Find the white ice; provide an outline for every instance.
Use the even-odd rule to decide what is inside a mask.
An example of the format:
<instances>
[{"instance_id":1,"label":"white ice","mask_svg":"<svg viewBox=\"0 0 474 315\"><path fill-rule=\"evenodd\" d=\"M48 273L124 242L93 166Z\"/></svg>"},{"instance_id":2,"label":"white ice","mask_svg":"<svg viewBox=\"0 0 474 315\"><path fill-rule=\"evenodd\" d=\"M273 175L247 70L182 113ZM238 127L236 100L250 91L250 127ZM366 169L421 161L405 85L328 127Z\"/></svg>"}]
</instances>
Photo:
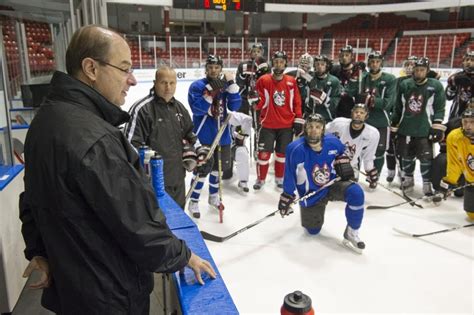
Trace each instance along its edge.
<instances>
[{"instance_id":1,"label":"white ice","mask_svg":"<svg viewBox=\"0 0 474 315\"><path fill-rule=\"evenodd\" d=\"M423 209L406 205L387 210L366 210L360 233L362 239L366 244L366 249L361 256L341 246L342 237L346 222L344 214L345 203L331 201L326 209L325 222L320 235L311 236L300 226L299 209L295 207L295 213L285 218L275 216L223 243L206 242L240 314L278 314L285 295L299 289L312 298L315 314L474 314L474 241L474 227L420 238L407 237L392 231L394 227L413 233L425 233L468 224L461 198L451 197L438 207L422 201ZM252 187L246 196L238 192L236 174L231 180L223 181L224 223L218 223L218 212L209 209L207 202L207 181L200 200L201 218L195 221L201 230L220 236L226 236L256 221L277 209L280 191L276 187L271 166L264 189L255 192ZM367 186L362 176L360 181L366 192L366 205L388 205L404 202L401 198L379 186L375 192L367 192ZM128 107L136 100L146 95L153 84L151 80L142 80L139 85L131 89L127 101ZM179 81L176 97L187 106L187 92L191 81ZM422 196L421 177L417 165L415 195ZM251 163L250 187L255 182L255 162ZM386 184L384 172L381 176L381 183ZM396 189L398 182L390 186ZM189 186L190 174L186 180Z\"/></svg>"}]
</instances>

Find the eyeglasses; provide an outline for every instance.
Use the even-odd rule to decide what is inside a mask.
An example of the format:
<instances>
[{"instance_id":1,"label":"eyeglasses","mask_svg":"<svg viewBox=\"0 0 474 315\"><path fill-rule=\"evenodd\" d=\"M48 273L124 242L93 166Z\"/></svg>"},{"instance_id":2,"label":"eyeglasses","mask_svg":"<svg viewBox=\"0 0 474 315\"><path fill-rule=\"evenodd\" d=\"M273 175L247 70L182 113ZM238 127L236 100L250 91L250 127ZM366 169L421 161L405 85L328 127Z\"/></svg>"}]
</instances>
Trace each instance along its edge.
<instances>
[{"instance_id":1,"label":"eyeglasses","mask_svg":"<svg viewBox=\"0 0 474 315\"><path fill-rule=\"evenodd\" d=\"M96 61L103 64L107 65L123 72L128 75L133 73L134 71L134 69L132 68L127 69L123 69L117 66L111 64L102 60L97 59L93 59Z\"/></svg>"}]
</instances>

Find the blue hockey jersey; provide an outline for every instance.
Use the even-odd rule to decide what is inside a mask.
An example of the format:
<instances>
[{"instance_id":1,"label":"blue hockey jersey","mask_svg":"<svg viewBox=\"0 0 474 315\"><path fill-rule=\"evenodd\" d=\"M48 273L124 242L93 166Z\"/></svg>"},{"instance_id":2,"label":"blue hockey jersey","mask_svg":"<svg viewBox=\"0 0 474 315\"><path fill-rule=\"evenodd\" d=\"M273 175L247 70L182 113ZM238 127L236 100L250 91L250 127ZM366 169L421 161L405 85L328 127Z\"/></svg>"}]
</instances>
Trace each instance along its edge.
<instances>
[{"instance_id":1,"label":"blue hockey jersey","mask_svg":"<svg viewBox=\"0 0 474 315\"><path fill-rule=\"evenodd\" d=\"M285 172L283 185L285 192L291 195L295 194L296 189L300 197L317 190L322 186L337 176L333 167L333 162L337 156L344 154L345 147L339 139L333 135L325 135L322 140L322 150L316 153L307 143L304 137L298 139L289 144L286 150ZM329 187L300 203L302 206L307 207L312 206L327 195Z\"/></svg>"},{"instance_id":2,"label":"blue hockey jersey","mask_svg":"<svg viewBox=\"0 0 474 315\"><path fill-rule=\"evenodd\" d=\"M188 96L188 102L193 113L194 133L197 134L200 143L204 145L211 145L218 131L218 121L209 114L209 109L212 104L212 98L205 94L206 86L209 82L206 77L193 82L190 86ZM239 87L234 83L225 87L225 89L215 97L220 101L224 110L221 116L221 122L224 121L228 110L233 111L237 111L241 105L241 98L239 92ZM229 126L228 125L220 140L220 145L231 145L231 138Z\"/></svg>"}]
</instances>

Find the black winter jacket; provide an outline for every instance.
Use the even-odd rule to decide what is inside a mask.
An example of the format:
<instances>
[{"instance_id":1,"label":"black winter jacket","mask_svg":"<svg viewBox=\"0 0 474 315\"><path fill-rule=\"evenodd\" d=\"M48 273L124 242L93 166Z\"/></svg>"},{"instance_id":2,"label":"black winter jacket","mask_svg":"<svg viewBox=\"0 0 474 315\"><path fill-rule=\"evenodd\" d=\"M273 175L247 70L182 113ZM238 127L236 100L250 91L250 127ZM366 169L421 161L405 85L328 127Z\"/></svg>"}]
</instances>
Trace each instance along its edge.
<instances>
[{"instance_id":1,"label":"black winter jacket","mask_svg":"<svg viewBox=\"0 0 474 315\"><path fill-rule=\"evenodd\" d=\"M51 92L31 123L25 143L25 191L20 198L20 217L23 223L22 231L26 244L25 255L28 260L37 255L47 257L53 279L53 287L44 290L42 305L61 314L139 314L146 312L149 294L153 287L152 272L175 272L187 264L191 253L184 242L176 238L169 229L164 216L158 206L153 189L139 164L139 156L116 126L128 120L128 115L85 84L61 72L55 72L51 82Z\"/></svg>"},{"instance_id":2,"label":"black winter jacket","mask_svg":"<svg viewBox=\"0 0 474 315\"><path fill-rule=\"evenodd\" d=\"M148 96L136 102L130 109L129 113L131 117L130 121L126 124L124 132L126 137L134 147L139 148L142 143L144 143L156 151L163 157L165 186L176 186L183 185L186 173L182 163L183 149L183 140L193 143L197 140L193 130L193 123L189 113L182 103L174 98L167 102L162 98L157 96L152 88Z\"/></svg>"}]
</instances>

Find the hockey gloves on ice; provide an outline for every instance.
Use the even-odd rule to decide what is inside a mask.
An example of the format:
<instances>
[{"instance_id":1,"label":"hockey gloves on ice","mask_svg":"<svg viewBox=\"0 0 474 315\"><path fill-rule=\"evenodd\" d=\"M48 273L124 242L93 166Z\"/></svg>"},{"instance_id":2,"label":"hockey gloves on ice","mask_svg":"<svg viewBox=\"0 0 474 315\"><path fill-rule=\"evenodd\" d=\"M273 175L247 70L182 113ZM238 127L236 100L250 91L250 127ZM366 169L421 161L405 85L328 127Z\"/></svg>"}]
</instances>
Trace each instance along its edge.
<instances>
[{"instance_id":1,"label":"hockey gloves on ice","mask_svg":"<svg viewBox=\"0 0 474 315\"><path fill-rule=\"evenodd\" d=\"M377 187L378 177L378 172L376 168L373 168L373 169L367 172L366 180L369 184L369 186L371 189L375 189Z\"/></svg>"},{"instance_id":2,"label":"hockey gloves on ice","mask_svg":"<svg viewBox=\"0 0 474 315\"><path fill-rule=\"evenodd\" d=\"M280 196L280 198L278 206L278 210L279 210L282 217L289 215L291 213L290 208L295 198L291 195L287 193L283 192Z\"/></svg>"},{"instance_id":3,"label":"hockey gloves on ice","mask_svg":"<svg viewBox=\"0 0 474 315\"><path fill-rule=\"evenodd\" d=\"M439 123L433 123L431 127L430 127L428 139L435 143L442 141L444 137L444 132L446 131L447 127Z\"/></svg>"},{"instance_id":4,"label":"hockey gloves on ice","mask_svg":"<svg viewBox=\"0 0 474 315\"><path fill-rule=\"evenodd\" d=\"M206 146L201 146L196 149L197 158L197 166L196 170L200 177L204 177L212 171L213 162L213 158L212 154L208 160L206 160L206 158L210 150L210 147Z\"/></svg>"},{"instance_id":5,"label":"hockey gloves on ice","mask_svg":"<svg viewBox=\"0 0 474 315\"><path fill-rule=\"evenodd\" d=\"M300 137L303 134L304 130L304 126L305 120L302 118L296 118L294 119L293 128L293 132L296 137Z\"/></svg>"},{"instance_id":6,"label":"hockey gloves on ice","mask_svg":"<svg viewBox=\"0 0 474 315\"><path fill-rule=\"evenodd\" d=\"M183 140L183 152L182 156L183 160L183 165L186 170L190 172L194 170L197 165L197 157L196 153L194 149L194 146L187 141Z\"/></svg>"},{"instance_id":7,"label":"hockey gloves on ice","mask_svg":"<svg viewBox=\"0 0 474 315\"><path fill-rule=\"evenodd\" d=\"M313 100L316 105L322 105L325 100L327 96L327 94L322 90L316 88L312 88L311 90L310 88L310 96Z\"/></svg>"},{"instance_id":8,"label":"hockey gloves on ice","mask_svg":"<svg viewBox=\"0 0 474 315\"><path fill-rule=\"evenodd\" d=\"M350 163L350 158L345 155L340 155L336 157L334 164L335 170L337 175L340 177L342 181L346 181L350 180L354 178L354 171Z\"/></svg>"}]
</instances>

